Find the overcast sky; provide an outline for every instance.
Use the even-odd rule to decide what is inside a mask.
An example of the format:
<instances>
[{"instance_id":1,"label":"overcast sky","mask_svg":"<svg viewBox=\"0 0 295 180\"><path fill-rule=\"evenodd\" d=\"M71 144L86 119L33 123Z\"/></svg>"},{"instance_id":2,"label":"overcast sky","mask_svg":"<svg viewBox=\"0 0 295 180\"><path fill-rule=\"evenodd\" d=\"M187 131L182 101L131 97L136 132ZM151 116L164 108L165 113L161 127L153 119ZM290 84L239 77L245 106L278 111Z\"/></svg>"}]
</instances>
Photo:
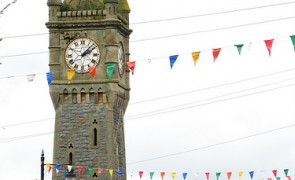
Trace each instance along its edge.
<instances>
[{"instance_id":1,"label":"overcast sky","mask_svg":"<svg viewBox=\"0 0 295 180\"><path fill-rule=\"evenodd\" d=\"M243 180L250 179L248 171L254 171L254 179L273 177L272 170L278 170L278 176L285 180L283 169L288 169L293 180L295 173L295 127L295 52L289 36L295 35L295 1L287 0L271 0L265 1L249 0L245 1L227 0L180 0L129 0L131 10L130 21L133 32L130 39L131 61L136 61L135 75L130 77L131 85L131 98L125 117L125 135L128 179L139 179L138 172L143 171L143 179L149 179L149 172L155 172L154 179L160 179L160 172L166 172L165 179L171 179L171 172L176 172L176 179L181 180L183 171L188 173L187 179L206 179L205 172L210 172L210 180L216 179L215 172L221 172L220 180L226 180L226 172L233 172L232 179L238 179L238 172L244 172ZM46 0L19 0L7 7L0 16L0 70L0 166L0 180L12 180L16 179L33 180L40 178L40 151L44 149L47 163L52 162L52 149L55 113L50 98L45 74L48 70L48 41L48 31L45 26L48 12ZM269 56L264 41L268 39L274 39L271 56ZM214 64L212 53L212 48L222 48L218 58ZM194 66L191 54L195 51L201 51L198 63ZM169 59L170 55L180 55L171 70ZM0 0L0 11L8 4L13 0ZM27 82L28 74L36 74L34 82ZM233 45L244 44L241 55Z\"/></svg>"}]
</instances>

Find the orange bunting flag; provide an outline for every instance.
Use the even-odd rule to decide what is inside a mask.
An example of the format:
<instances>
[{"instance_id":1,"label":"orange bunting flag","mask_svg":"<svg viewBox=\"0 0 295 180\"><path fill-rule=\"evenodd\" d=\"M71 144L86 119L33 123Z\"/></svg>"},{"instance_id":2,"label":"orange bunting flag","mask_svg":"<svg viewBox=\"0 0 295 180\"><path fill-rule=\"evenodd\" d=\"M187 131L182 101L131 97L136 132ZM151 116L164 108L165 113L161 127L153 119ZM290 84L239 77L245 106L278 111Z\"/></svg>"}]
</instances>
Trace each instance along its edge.
<instances>
[{"instance_id":1,"label":"orange bunting flag","mask_svg":"<svg viewBox=\"0 0 295 180\"><path fill-rule=\"evenodd\" d=\"M78 169L78 173L81 173L83 169L82 166L79 166Z\"/></svg>"},{"instance_id":2,"label":"orange bunting flag","mask_svg":"<svg viewBox=\"0 0 295 180\"><path fill-rule=\"evenodd\" d=\"M221 50L221 48L215 48L217 49L213 49L212 54L213 54L214 62L215 62L218 57Z\"/></svg>"},{"instance_id":3,"label":"orange bunting flag","mask_svg":"<svg viewBox=\"0 0 295 180\"><path fill-rule=\"evenodd\" d=\"M196 66L197 63L200 55L200 52L192 52L192 57L194 62L194 66Z\"/></svg>"},{"instance_id":4,"label":"orange bunting flag","mask_svg":"<svg viewBox=\"0 0 295 180\"><path fill-rule=\"evenodd\" d=\"M272 178L267 178L267 180L272 180Z\"/></svg>"},{"instance_id":5,"label":"orange bunting flag","mask_svg":"<svg viewBox=\"0 0 295 180\"><path fill-rule=\"evenodd\" d=\"M272 46L274 39L269 39L271 40L266 40L264 41L266 45L267 49L269 53L269 56L271 56L271 52Z\"/></svg>"},{"instance_id":6,"label":"orange bunting flag","mask_svg":"<svg viewBox=\"0 0 295 180\"><path fill-rule=\"evenodd\" d=\"M227 174L228 180L230 180L232 173L233 172L227 172Z\"/></svg>"},{"instance_id":7,"label":"orange bunting flag","mask_svg":"<svg viewBox=\"0 0 295 180\"><path fill-rule=\"evenodd\" d=\"M68 84L70 84L72 80L72 79L75 74L75 70L69 69L67 70Z\"/></svg>"},{"instance_id":8,"label":"orange bunting flag","mask_svg":"<svg viewBox=\"0 0 295 180\"><path fill-rule=\"evenodd\" d=\"M172 172L171 174L172 178L172 180L174 180L176 175L176 172Z\"/></svg>"},{"instance_id":9,"label":"orange bunting flag","mask_svg":"<svg viewBox=\"0 0 295 180\"><path fill-rule=\"evenodd\" d=\"M89 67L88 69L90 74L92 77L93 78L97 77L96 76L96 67Z\"/></svg>"},{"instance_id":10,"label":"orange bunting flag","mask_svg":"<svg viewBox=\"0 0 295 180\"><path fill-rule=\"evenodd\" d=\"M112 178L113 175L113 169L109 169L109 173Z\"/></svg>"},{"instance_id":11,"label":"orange bunting flag","mask_svg":"<svg viewBox=\"0 0 295 180\"><path fill-rule=\"evenodd\" d=\"M276 178L277 176L277 170L272 170L273 173Z\"/></svg>"},{"instance_id":12,"label":"orange bunting flag","mask_svg":"<svg viewBox=\"0 0 295 180\"><path fill-rule=\"evenodd\" d=\"M209 180L209 177L210 173L208 172L205 173L207 180Z\"/></svg>"},{"instance_id":13,"label":"orange bunting flag","mask_svg":"<svg viewBox=\"0 0 295 180\"><path fill-rule=\"evenodd\" d=\"M97 173L99 175L102 173L103 169L102 168L98 168Z\"/></svg>"},{"instance_id":14,"label":"orange bunting flag","mask_svg":"<svg viewBox=\"0 0 295 180\"><path fill-rule=\"evenodd\" d=\"M135 66L136 62L134 61L132 62L128 62L127 64L132 74L133 76L134 74Z\"/></svg>"},{"instance_id":15,"label":"orange bunting flag","mask_svg":"<svg viewBox=\"0 0 295 180\"><path fill-rule=\"evenodd\" d=\"M164 176L165 176L165 172L160 172L160 175L162 179L163 180Z\"/></svg>"},{"instance_id":16,"label":"orange bunting flag","mask_svg":"<svg viewBox=\"0 0 295 180\"><path fill-rule=\"evenodd\" d=\"M139 171L139 175L140 179L141 179L144 172L143 171Z\"/></svg>"}]
</instances>

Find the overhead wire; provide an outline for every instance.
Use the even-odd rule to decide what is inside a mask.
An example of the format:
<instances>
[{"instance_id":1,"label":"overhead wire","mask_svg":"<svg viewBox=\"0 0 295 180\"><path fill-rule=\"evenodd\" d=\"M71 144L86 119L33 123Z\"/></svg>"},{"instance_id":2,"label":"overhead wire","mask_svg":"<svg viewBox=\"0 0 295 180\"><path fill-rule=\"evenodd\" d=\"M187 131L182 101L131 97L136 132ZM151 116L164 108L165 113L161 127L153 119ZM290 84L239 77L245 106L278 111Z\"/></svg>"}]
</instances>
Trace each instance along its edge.
<instances>
[{"instance_id":1,"label":"overhead wire","mask_svg":"<svg viewBox=\"0 0 295 180\"><path fill-rule=\"evenodd\" d=\"M158 100L161 100L178 96L185 95L198 92L222 87L240 83L253 80L262 78L276 75L293 71L295 70L295 68L290 68L292 69L288 69L271 73L253 77L240 80L236 81L228 82L229 83L220 84L199 89L195 89L195 90L178 93L166 96L162 96L157 98L150 99L134 102L132 102L128 105L133 105L150 102ZM200 102L222 97L227 96L246 91L267 86L278 83L284 82L295 79L293 78L288 78L290 79L285 79L283 80L270 83L260 86L248 89L222 95L215 97L213 97L197 101L198 102ZM3 125L0 126L3 129L16 126L31 124L36 123L47 121L54 119L53 116L52 118L48 118L37 120L19 123ZM140 116L147 114L170 109L169 107L168 109L164 108L166 109L156 110L151 112L130 116L125 118L128 122L128 118L132 118L130 120L135 117ZM178 107L184 105L177 105L179 106L175 106L172 108ZM192 104L193 103L189 103L185 105ZM195 103L197 102L192 102Z\"/></svg>"},{"instance_id":2,"label":"overhead wire","mask_svg":"<svg viewBox=\"0 0 295 180\"><path fill-rule=\"evenodd\" d=\"M130 165L142 163L150 161L152 161L169 157L185 154L197 151L214 147L227 144L232 143L243 140L259 136L271 133L278 131L288 129L286 128L291 128L295 127L295 124L291 124L291 125L284 126L274 129L257 133L250 135L230 140L217 143L192 149L184 151L174 153L160 156L152 158L136 161L128 163L126 164L129 165Z\"/></svg>"}]
</instances>

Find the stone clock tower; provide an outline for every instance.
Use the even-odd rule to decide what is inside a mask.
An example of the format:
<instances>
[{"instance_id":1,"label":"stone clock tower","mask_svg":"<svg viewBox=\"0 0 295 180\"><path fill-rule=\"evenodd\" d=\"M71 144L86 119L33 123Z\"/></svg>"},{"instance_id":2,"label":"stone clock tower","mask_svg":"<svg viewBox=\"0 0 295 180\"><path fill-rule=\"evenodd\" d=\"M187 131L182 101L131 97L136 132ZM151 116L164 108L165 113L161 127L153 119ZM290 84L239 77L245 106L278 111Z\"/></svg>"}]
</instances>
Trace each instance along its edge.
<instances>
[{"instance_id":1,"label":"stone clock tower","mask_svg":"<svg viewBox=\"0 0 295 180\"><path fill-rule=\"evenodd\" d=\"M50 86L50 95L56 112L55 123L53 158L53 164L61 164L60 172L56 173L54 165L53 174L53 180L63 180L65 175L69 173L67 168L70 164L77 179L89 180L94 179L126 179L125 141L124 138L124 124L123 117L128 104L130 87L129 84L129 70L126 63L129 61L129 36L132 32L129 28L129 17L130 9L127 0L48 0L47 4L49 8L49 21L45 24L49 30L50 71L54 73L52 82ZM68 80L68 74L69 70L76 73L70 83ZM113 66L114 70L112 74L108 76L108 68ZM109 170L114 171L111 177Z\"/></svg>"}]
</instances>

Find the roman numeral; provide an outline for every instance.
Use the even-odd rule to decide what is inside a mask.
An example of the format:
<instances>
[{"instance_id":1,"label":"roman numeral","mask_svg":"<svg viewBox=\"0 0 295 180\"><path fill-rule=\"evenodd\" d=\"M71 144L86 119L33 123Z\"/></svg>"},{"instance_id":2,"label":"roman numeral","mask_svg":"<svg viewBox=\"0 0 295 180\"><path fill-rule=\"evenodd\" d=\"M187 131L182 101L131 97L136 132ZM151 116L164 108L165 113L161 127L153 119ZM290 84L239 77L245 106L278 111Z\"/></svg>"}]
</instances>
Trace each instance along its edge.
<instances>
[{"instance_id":1,"label":"roman numeral","mask_svg":"<svg viewBox=\"0 0 295 180\"><path fill-rule=\"evenodd\" d=\"M96 62L93 58L91 61L93 64L96 64Z\"/></svg>"},{"instance_id":2,"label":"roman numeral","mask_svg":"<svg viewBox=\"0 0 295 180\"><path fill-rule=\"evenodd\" d=\"M68 58L72 58L72 54L68 54L67 57Z\"/></svg>"},{"instance_id":3,"label":"roman numeral","mask_svg":"<svg viewBox=\"0 0 295 180\"><path fill-rule=\"evenodd\" d=\"M98 54L97 53L93 53L93 56L97 56Z\"/></svg>"},{"instance_id":4,"label":"roman numeral","mask_svg":"<svg viewBox=\"0 0 295 180\"><path fill-rule=\"evenodd\" d=\"M85 45L85 40L81 40L81 44Z\"/></svg>"},{"instance_id":5,"label":"roman numeral","mask_svg":"<svg viewBox=\"0 0 295 180\"><path fill-rule=\"evenodd\" d=\"M74 68L77 69L78 67L77 63L76 65L75 63Z\"/></svg>"},{"instance_id":6,"label":"roman numeral","mask_svg":"<svg viewBox=\"0 0 295 180\"><path fill-rule=\"evenodd\" d=\"M69 59L69 62L71 65L75 63L74 62L72 58L70 61Z\"/></svg>"},{"instance_id":7,"label":"roman numeral","mask_svg":"<svg viewBox=\"0 0 295 180\"><path fill-rule=\"evenodd\" d=\"M77 47L79 45L78 42L76 42L73 44Z\"/></svg>"}]
</instances>

